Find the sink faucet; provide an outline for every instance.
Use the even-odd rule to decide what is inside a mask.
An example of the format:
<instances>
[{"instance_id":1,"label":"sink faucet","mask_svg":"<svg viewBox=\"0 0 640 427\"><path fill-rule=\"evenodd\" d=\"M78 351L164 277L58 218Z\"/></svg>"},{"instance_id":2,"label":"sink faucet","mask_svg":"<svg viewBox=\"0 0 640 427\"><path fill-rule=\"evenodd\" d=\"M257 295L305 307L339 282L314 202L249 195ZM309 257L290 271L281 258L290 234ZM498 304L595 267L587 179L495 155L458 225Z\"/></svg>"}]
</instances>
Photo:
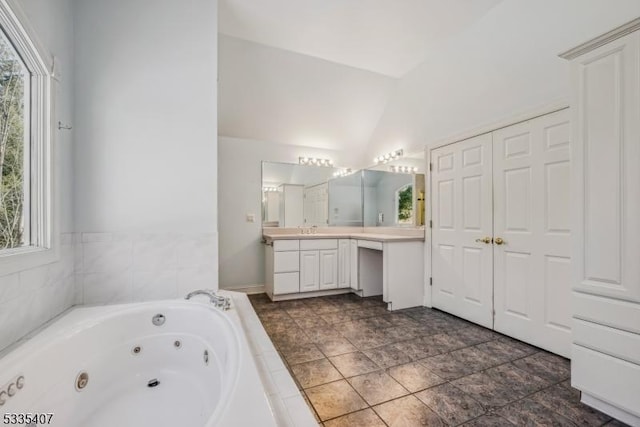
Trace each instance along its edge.
<instances>
[{"instance_id":1,"label":"sink faucet","mask_svg":"<svg viewBox=\"0 0 640 427\"><path fill-rule=\"evenodd\" d=\"M205 295L209 297L210 303L214 304L216 308L219 308L225 311L230 308L230 299L226 297L219 296L212 290L196 290L187 294L185 297L186 300L190 300L193 297L199 295Z\"/></svg>"}]
</instances>

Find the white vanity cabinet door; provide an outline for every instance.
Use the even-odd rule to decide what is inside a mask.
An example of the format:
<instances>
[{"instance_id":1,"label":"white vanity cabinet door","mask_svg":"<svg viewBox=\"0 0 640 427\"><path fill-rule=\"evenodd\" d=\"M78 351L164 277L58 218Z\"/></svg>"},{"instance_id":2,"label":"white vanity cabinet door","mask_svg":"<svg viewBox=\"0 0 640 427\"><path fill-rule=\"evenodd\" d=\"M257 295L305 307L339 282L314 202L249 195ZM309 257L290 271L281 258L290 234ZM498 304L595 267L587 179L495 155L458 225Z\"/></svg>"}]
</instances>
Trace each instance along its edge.
<instances>
[{"instance_id":1,"label":"white vanity cabinet door","mask_svg":"<svg viewBox=\"0 0 640 427\"><path fill-rule=\"evenodd\" d=\"M305 292L316 291L320 290L320 251L315 250L313 251L300 251L300 267L299 292Z\"/></svg>"},{"instance_id":2,"label":"white vanity cabinet door","mask_svg":"<svg viewBox=\"0 0 640 427\"><path fill-rule=\"evenodd\" d=\"M351 253L350 246L350 239L340 239L338 249L338 288L346 288L350 287L350 257Z\"/></svg>"},{"instance_id":3,"label":"white vanity cabinet door","mask_svg":"<svg viewBox=\"0 0 640 427\"><path fill-rule=\"evenodd\" d=\"M355 239L349 239L349 257L350 265L349 274L350 278L349 280L351 289L358 290L360 289L359 284L358 265L359 261L358 252L358 241Z\"/></svg>"},{"instance_id":4,"label":"white vanity cabinet door","mask_svg":"<svg viewBox=\"0 0 640 427\"><path fill-rule=\"evenodd\" d=\"M321 290L334 289L338 288L338 250L334 249L330 250L323 250L319 251L319 286Z\"/></svg>"}]
</instances>

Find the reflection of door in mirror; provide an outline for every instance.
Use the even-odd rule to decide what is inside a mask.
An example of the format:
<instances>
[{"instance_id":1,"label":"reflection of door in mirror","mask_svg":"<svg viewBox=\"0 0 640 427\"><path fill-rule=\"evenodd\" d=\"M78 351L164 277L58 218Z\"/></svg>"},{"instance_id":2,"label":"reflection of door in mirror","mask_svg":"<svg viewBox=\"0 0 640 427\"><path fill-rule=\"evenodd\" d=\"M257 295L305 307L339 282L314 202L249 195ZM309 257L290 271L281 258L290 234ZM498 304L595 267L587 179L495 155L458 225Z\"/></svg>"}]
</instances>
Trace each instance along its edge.
<instances>
[{"instance_id":1,"label":"reflection of door in mirror","mask_svg":"<svg viewBox=\"0 0 640 427\"><path fill-rule=\"evenodd\" d=\"M279 227L296 227L304 225L303 202L304 187L301 185L284 184L279 187L280 202L279 205Z\"/></svg>"},{"instance_id":2,"label":"reflection of door in mirror","mask_svg":"<svg viewBox=\"0 0 640 427\"><path fill-rule=\"evenodd\" d=\"M327 182L304 188L304 222L306 226L326 226L328 223L328 185Z\"/></svg>"},{"instance_id":3,"label":"reflection of door in mirror","mask_svg":"<svg viewBox=\"0 0 640 427\"><path fill-rule=\"evenodd\" d=\"M279 200L280 196L279 192L275 191L264 191L264 222L269 224L271 226L277 226L279 219Z\"/></svg>"}]
</instances>

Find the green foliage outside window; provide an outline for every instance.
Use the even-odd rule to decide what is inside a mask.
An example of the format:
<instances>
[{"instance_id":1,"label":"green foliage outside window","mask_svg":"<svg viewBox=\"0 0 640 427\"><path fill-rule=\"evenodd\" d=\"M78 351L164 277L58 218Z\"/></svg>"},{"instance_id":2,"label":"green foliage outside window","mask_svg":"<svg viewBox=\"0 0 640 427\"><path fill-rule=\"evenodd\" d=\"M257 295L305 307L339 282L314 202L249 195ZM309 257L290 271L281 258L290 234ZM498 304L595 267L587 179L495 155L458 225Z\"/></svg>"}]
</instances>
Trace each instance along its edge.
<instances>
[{"instance_id":1,"label":"green foliage outside window","mask_svg":"<svg viewBox=\"0 0 640 427\"><path fill-rule=\"evenodd\" d=\"M413 222L413 185L407 185L397 191L397 216L398 214L397 222L400 224L407 224Z\"/></svg>"},{"instance_id":2,"label":"green foliage outside window","mask_svg":"<svg viewBox=\"0 0 640 427\"><path fill-rule=\"evenodd\" d=\"M23 215L25 200L24 182L25 142L24 126L25 122L25 80L28 73L20 58L4 34L0 32L0 248L12 248L22 246L24 242L24 219Z\"/></svg>"}]
</instances>

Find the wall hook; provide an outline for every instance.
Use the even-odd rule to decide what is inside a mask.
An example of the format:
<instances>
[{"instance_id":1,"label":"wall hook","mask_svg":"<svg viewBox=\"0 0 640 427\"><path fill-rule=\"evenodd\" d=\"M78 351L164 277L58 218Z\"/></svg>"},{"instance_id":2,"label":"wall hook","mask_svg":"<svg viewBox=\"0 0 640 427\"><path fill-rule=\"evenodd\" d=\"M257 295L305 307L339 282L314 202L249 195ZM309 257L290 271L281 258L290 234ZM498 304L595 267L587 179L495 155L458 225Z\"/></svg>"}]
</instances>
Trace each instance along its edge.
<instances>
[{"instance_id":1,"label":"wall hook","mask_svg":"<svg viewBox=\"0 0 640 427\"><path fill-rule=\"evenodd\" d=\"M72 126L63 125L61 121L59 121L58 124L58 130L71 130L72 128Z\"/></svg>"}]
</instances>

